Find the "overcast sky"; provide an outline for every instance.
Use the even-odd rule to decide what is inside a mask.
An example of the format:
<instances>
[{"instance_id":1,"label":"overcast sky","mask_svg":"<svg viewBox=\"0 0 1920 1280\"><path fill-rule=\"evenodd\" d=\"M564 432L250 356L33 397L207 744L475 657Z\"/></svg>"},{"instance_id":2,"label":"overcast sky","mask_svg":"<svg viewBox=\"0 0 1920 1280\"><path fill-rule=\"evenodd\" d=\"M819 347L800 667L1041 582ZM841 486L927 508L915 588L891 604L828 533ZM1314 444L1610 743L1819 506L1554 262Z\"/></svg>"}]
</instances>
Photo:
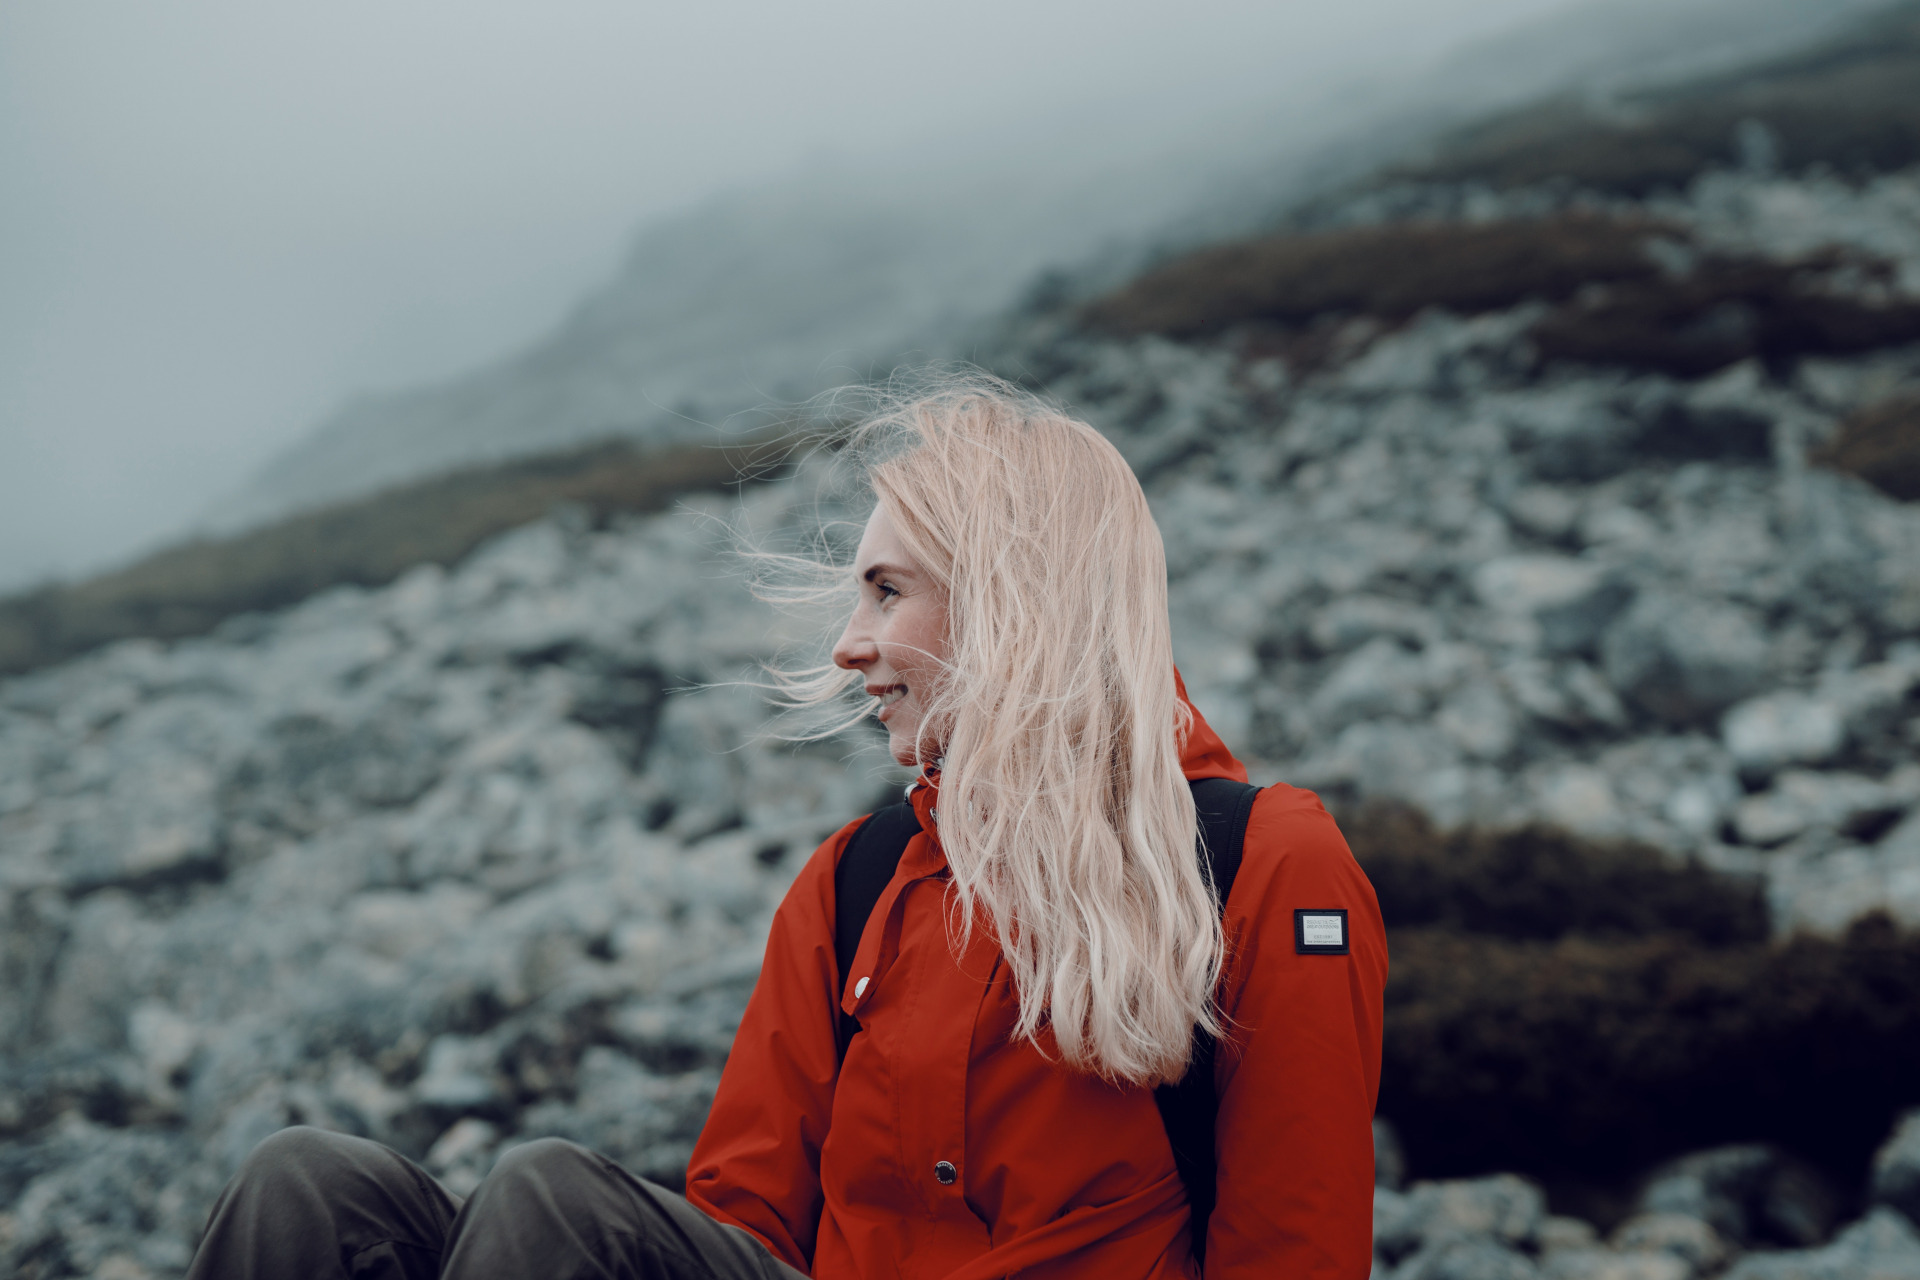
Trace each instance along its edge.
<instances>
[{"instance_id":1,"label":"overcast sky","mask_svg":"<svg viewBox=\"0 0 1920 1280\"><path fill-rule=\"evenodd\" d=\"M612 0L335 0L325 5L276 0L0 0L0 591L52 575L89 572L177 535L272 454L355 391L410 384L470 367L535 336L614 266L637 225L720 191L782 176L829 157L877 162L1093 121L1112 122L1106 145L1124 149L1152 119L1169 131L1291 87L1353 83L1356 93L1492 32L1569 5L1569 0L1036 0L617 3Z\"/></svg>"}]
</instances>

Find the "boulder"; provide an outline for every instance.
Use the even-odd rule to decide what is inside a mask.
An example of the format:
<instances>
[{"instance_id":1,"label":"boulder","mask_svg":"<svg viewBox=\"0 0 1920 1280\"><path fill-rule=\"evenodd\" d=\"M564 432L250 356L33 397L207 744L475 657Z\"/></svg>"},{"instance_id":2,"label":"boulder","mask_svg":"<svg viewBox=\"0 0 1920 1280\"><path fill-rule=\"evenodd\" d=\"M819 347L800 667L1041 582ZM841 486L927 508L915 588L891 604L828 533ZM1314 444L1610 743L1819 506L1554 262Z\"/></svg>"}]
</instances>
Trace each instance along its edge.
<instances>
[{"instance_id":1,"label":"boulder","mask_svg":"<svg viewBox=\"0 0 1920 1280\"><path fill-rule=\"evenodd\" d=\"M1393 1273L1395 1280L1538 1280L1541 1272L1526 1255L1489 1239L1446 1239L1422 1250L1400 1265ZM1662 1277L1647 1280L1684 1280L1680 1277Z\"/></svg>"},{"instance_id":2,"label":"boulder","mask_svg":"<svg viewBox=\"0 0 1920 1280\"><path fill-rule=\"evenodd\" d=\"M1886 1142L1875 1154L1872 1167L1871 1194L1874 1201L1900 1211L1915 1224L1920 1224L1920 1108L1904 1115Z\"/></svg>"},{"instance_id":3,"label":"boulder","mask_svg":"<svg viewBox=\"0 0 1920 1280\"><path fill-rule=\"evenodd\" d=\"M1497 558L1480 566L1473 574L1473 586L1481 601L1498 613L1530 618L1538 626L1539 646L1551 655L1586 653L1619 612L1634 598L1631 584L1599 563L1563 556L1523 555Z\"/></svg>"},{"instance_id":4,"label":"boulder","mask_svg":"<svg viewBox=\"0 0 1920 1280\"><path fill-rule=\"evenodd\" d=\"M1882 831L1907 808L1909 800L1901 791L1854 773L1789 770L1779 775L1770 790L1742 799L1734 809L1733 827L1743 843L1764 847L1777 845L1817 828L1840 833L1862 833L1877 827Z\"/></svg>"},{"instance_id":5,"label":"boulder","mask_svg":"<svg viewBox=\"0 0 1920 1280\"><path fill-rule=\"evenodd\" d=\"M1846 743L1846 728L1841 709L1834 702L1802 693L1786 692L1759 696L1736 705L1723 718L1721 729L1722 740L1744 773L1764 778L1785 765L1825 763L1837 756Z\"/></svg>"},{"instance_id":6,"label":"boulder","mask_svg":"<svg viewBox=\"0 0 1920 1280\"><path fill-rule=\"evenodd\" d=\"M1382 636L1413 645L1424 645L1439 640L1442 630L1440 622L1431 612L1409 602L1381 596L1357 595L1338 599L1316 612L1308 623L1308 634L1318 650L1328 653L1343 653Z\"/></svg>"},{"instance_id":7,"label":"boulder","mask_svg":"<svg viewBox=\"0 0 1920 1280\"><path fill-rule=\"evenodd\" d=\"M1563 1215L1549 1215L1543 1220L1536 1232L1536 1245L1543 1258L1562 1251L1591 1251L1599 1249L1600 1243L1597 1231L1591 1223L1579 1218Z\"/></svg>"},{"instance_id":8,"label":"boulder","mask_svg":"<svg viewBox=\"0 0 1920 1280\"><path fill-rule=\"evenodd\" d=\"M1909 927L1920 927L1920 812L1914 812L1874 844L1828 843L1816 837L1793 844L1770 856L1768 891L1777 931L1803 930L1838 932L1866 913L1882 912Z\"/></svg>"},{"instance_id":9,"label":"boulder","mask_svg":"<svg viewBox=\"0 0 1920 1280\"><path fill-rule=\"evenodd\" d=\"M1565 540L1575 527L1580 516L1580 502L1576 492L1556 486L1533 484L1518 489L1507 501L1506 514L1515 525L1536 538L1555 543Z\"/></svg>"},{"instance_id":10,"label":"boulder","mask_svg":"<svg viewBox=\"0 0 1920 1280\"><path fill-rule=\"evenodd\" d=\"M1337 730L1357 721L1389 716L1408 720L1422 715L1431 704L1433 679L1430 664L1385 636L1371 640L1346 657L1329 675L1312 697L1310 707L1318 724L1329 730Z\"/></svg>"},{"instance_id":11,"label":"boulder","mask_svg":"<svg viewBox=\"0 0 1920 1280\"><path fill-rule=\"evenodd\" d=\"M1834 1223L1838 1198L1819 1176L1770 1147L1755 1143L1714 1148L1682 1157L1654 1171L1642 1191L1637 1204L1640 1214L1694 1218L1706 1224L1722 1239L1740 1247L1769 1242L1807 1247L1824 1239Z\"/></svg>"},{"instance_id":12,"label":"boulder","mask_svg":"<svg viewBox=\"0 0 1920 1280\"><path fill-rule=\"evenodd\" d=\"M1825 1248L1748 1254L1725 1273L1724 1280L1920 1280L1920 1234L1905 1216L1883 1206L1843 1231Z\"/></svg>"},{"instance_id":13,"label":"boulder","mask_svg":"<svg viewBox=\"0 0 1920 1280\"><path fill-rule=\"evenodd\" d=\"M1758 689L1766 677L1768 654L1764 635L1748 611L1732 604L1661 594L1644 595L1606 634L1601 643L1602 665L1608 679L1628 700L1655 719L1681 727L1703 723Z\"/></svg>"},{"instance_id":14,"label":"boulder","mask_svg":"<svg viewBox=\"0 0 1920 1280\"><path fill-rule=\"evenodd\" d=\"M423 1166L456 1196L468 1197L490 1169L497 1154L501 1135L497 1126L477 1117L465 1117L455 1122L437 1139L426 1154Z\"/></svg>"},{"instance_id":15,"label":"boulder","mask_svg":"<svg viewBox=\"0 0 1920 1280\"><path fill-rule=\"evenodd\" d=\"M1607 1249L1588 1248L1558 1251L1543 1259L1541 1271L1546 1280L1691 1280L1697 1272L1684 1260L1667 1252L1646 1250L1618 1251Z\"/></svg>"},{"instance_id":16,"label":"boulder","mask_svg":"<svg viewBox=\"0 0 1920 1280\"><path fill-rule=\"evenodd\" d=\"M1382 1213L1382 1199L1376 1196L1375 1248L1390 1259L1399 1259L1416 1249L1448 1241L1477 1239L1508 1249L1530 1245L1545 1216L1545 1198L1538 1186L1516 1176L1503 1174L1480 1179L1416 1183L1405 1193L1386 1201L1387 1212Z\"/></svg>"},{"instance_id":17,"label":"boulder","mask_svg":"<svg viewBox=\"0 0 1920 1280\"><path fill-rule=\"evenodd\" d=\"M1691 1273L1709 1274L1720 1269L1729 1256L1730 1249L1710 1223L1691 1215L1676 1213L1643 1213L1630 1218L1615 1229L1610 1238L1612 1247L1623 1253L1647 1252L1668 1254L1682 1261Z\"/></svg>"},{"instance_id":18,"label":"boulder","mask_svg":"<svg viewBox=\"0 0 1920 1280\"><path fill-rule=\"evenodd\" d=\"M1916 687L1920 687L1920 652L1915 652L1909 644L1896 658L1832 674L1820 682L1820 693L1836 706L1850 736L1857 740L1865 740L1893 728L1918 711L1909 701Z\"/></svg>"}]
</instances>

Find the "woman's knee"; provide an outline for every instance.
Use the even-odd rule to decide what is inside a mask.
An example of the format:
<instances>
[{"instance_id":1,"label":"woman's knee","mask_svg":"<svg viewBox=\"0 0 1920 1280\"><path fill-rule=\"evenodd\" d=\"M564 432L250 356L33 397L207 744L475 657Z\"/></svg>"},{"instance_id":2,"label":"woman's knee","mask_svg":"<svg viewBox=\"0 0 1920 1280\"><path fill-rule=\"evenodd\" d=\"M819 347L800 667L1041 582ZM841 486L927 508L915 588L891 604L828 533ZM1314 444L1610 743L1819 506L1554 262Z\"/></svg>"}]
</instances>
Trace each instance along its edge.
<instances>
[{"instance_id":1,"label":"woman's knee","mask_svg":"<svg viewBox=\"0 0 1920 1280\"><path fill-rule=\"evenodd\" d=\"M296 1178L309 1179L366 1163L366 1148L378 1146L365 1139L304 1125L279 1130L262 1140L244 1160L238 1175L250 1181Z\"/></svg>"},{"instance_id":2,"label":"woman's knee","mask_svg":"<svg viewBox=\"0 0 1920 1280\"><path fill-rule=\"evenodd\" d=\"M487 1178L486 1182L559 1184L576 1181L583 1177L599 1177L601 1170L599 1158L582 1146L560 1138L546 1137L515 1145L500 1154Z\"/></svg>"}]
</instances>

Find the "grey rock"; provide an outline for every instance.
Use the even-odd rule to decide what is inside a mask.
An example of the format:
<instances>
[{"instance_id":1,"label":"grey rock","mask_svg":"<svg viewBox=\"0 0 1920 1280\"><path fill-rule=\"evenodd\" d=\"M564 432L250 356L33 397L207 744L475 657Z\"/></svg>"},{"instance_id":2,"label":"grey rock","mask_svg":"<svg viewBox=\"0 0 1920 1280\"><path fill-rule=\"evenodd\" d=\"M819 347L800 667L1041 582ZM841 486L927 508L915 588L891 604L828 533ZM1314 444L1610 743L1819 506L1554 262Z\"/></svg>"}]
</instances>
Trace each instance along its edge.
<instances>
[{"instance_id":1,"label":"grey rock","mask_svg":"<svg viewBox=\"0 0 1920 1280\"><path fill-rule=\"evenodd\" d=\"M1606 634L1602 643L1603 666L1609 680L1623 695L1650 715L1673 725L1693 725L1710 718L1759 688L1766 675L1767 650L1763 634L1748 613L1739 607L1665 595L1646 595Z\"/></svg>"},{"instance_id":2,"label":"grey rock","mask_svg":"<svg viewBox=\"0 0 1920 1280\"><path fill-rule=\"evenodd\" d=\"M1541 1273L1526 1255L1488 1239L1445 1239L1421 1250L1394 1270L1395 1280L1535 1280Z\"/></svg>"},{"instance_id":3,"label":"grey rock","mask_svg":"<svg viewBox=\"0 0 1920 1280\"><path fill-rule=\"evenodd\" d=\"M207 1187L194 1184L196 1171L188 1144L173 1136L98 1128L75 1120L49 1141L51 1167L26 1183L8 1208L9 1226L0 1248L0 1272L10 1275L95 1275L120 1267L124 1273L178 1274L190 1259L186 1242L201 1224L187 1221Z\"/></svg>"},{"instance_id":4,"label":"grey rock","mask_svg":"<svg viewBox=\"0 0 1920 1280\"><path fill-rule=\"evenodd\" d=\"M1535 1232L1536 1244L1544 1259L1557 1252L1577 1250L1583 1251L1596 1250L1600 1245L1598 1234L1594 1226L1585 1220L1565 1215L1547 1215Z\"/></svg>"},{"instance_id":5,"label":"grey rock","mask_svg":"<svg viewBox=\"0 0 1920 1280\"><path fill-rule=\"evenodd\" d=\"M1401 719L1417 719L1431 706L1433 680L1429 664L1419 655L1411 654L1390 638L1376 637L1344 660L1327 678L1313 697L1312 708L1320 724L1336 730L1356 721L1389 716Z\"/></svg>"},{"instance_id":6,"label":"grey rock","mask_svg":"<svg viewBox=\"0 0 1920 1280\"><path fill-rule=\"evenodd\" d=\"M1890 660L1827 674L1820 680L1820 692L1837 706L1850 740L1863 744L1894 731L1915 714L1909 698L1920 684L1920 654L1909 645Z\"/></svg>"},{"instance_id":7,"label":"grey rock","mask_svg":"<svg viewBox=\"0 0 1920 1280\"><path fill-rule=\"evenodd\" d=\"M1722 738L1741 769L1763 777L1786 765L1823 763L1835 757L1846 744L1846 727L1840 709L1833 702L1798 693L1768 694L1743 702L1728 711L1722 723Z\"/></svg>"},{"instance_id":8,"label":"grey rock","mask_svg":"<svg viewBox=\"0 0 1920 1280\"><path fill-rule=\"evenodd\" d=\"M1882 1206L1840 1233L1828 1246L1817 1249L1748 1254L1725 1273L1726 1280L1920 1280L1920 1234L1904 1215Z\"/></svg>"},{"instance_id":9,"label":"grey rock","mask_svg":"<svg viewBox=\"0 0 1920 1280\"><path fill-rule=\"evenodd\" d=\"M1376 1192L1375 1245L1384 1256L1396 1260L1417 1249L1448 1241L1480 1238L1506 1249L1530 1245L1545 1216L1545 1199L1538 1187L1516 1176L1503 1174L1480 1179L1416 1183L1404 1193L1390 1198Z\"/></svg>"},{"instance_id":10,"label":"grey rock","mask_svg":"<svg viewBox=\"0 0 1920 1280\"><path fill-rule=\"evenodd\" d=\"M1871 846L1822 836L1817 832L1800 842L1772 855L1768 872L1768 892L1776 928L1835 932L1866 913L1880 911L1909 926L1920 925L1920 812L1912 813Z\"/></svg>"},{"instance_id":11,"label":"grey rock","mask_svg":"<svg viewBox=\"0 0 1920 1280\"><path fill-rule=\"evenodd\" d=\"M492 1068L497 1050L485 1041L450 1034L437 1037L429 1047L422 1072L411 1091L419 1101L431 1107L460 1111L484 1107L502 1098L502 1085Z\"/></svg>"},{"instance_id":12,"label":"grey rock","mask_svg":"<svg viewBox=\"0 0 1920 1280\"><path fill-rule=\"evenodd\" d=\"M594 1146L636 1173L673 1187L682 1183L687 1162L718 1083L718 1070L707 1069L670 1076L655 1076L626 1055L601 1045L588 1048L580 1063L577 1098L572 1106L553 1099L536 1104L522 1116L521 1137L559 1136Z\"/></svg>"},{"instance_id":13,"label":"grey rock","mask_svg":"<svg viewBox=\"0 0 1920 1280\"><path fill-rule=\"evenodd\" d=\"M1581 653L1591 648L1600 635L1634 596L1634 587L1598 563L1560 556L1528 555L1496 558L1480 566L1473 575L1474 590L1488 607L1503 614L1530 617L1539 628L1539 646L1550 655Z\"/></svg>"},{"instance_id":14,"label":"grey rock","mask_svg":"<svg viewBox=\"0 0 1920 1280\"><path fill-rule=\"evenodd\" d=\"M1438 641L1442 632L1441 624L1431 612L1410 603L1388 597L1357 595L1336 600L1315 614L1309 624L1309 633L1317 648L1324 652L1342 653L1380 637L1384 637L1417 646Z\"/></svg>"},{"instance_id":15,"label":"grey rock","mask_svg":"<svg viewBox=\"0 0 1920 1280\"><path fill-rule=\"evenodd\" d=\"M1606 769L1594 765L1567 763L1550 766L1533 772L1529 779L1533 796L1532 807L1551 822L1568 830L1596 837L1616 836L1622 833L1625 813L1612 777Z\"/></svg>"},{"instance_id":16,"label":"grey rock","mask_svg":"<svg viewBox=\"0 0 1920 1280\"><path fill-rule=\"evenodd\" d=\"M1710 1149L1679 1158L1653 1173L1638 1199L1641 1214L1676 1215L1702 1220L1724 1240L1740 1248L1767 1241L1808 1247L1825 1239L1836 1218L1838 1198L1819 1176L1768 1146L1745 1144Z\"/></svg>"},{"instance_id":17,"label":"grey rock","mask_svg":"<svg viewBox=\"0 0 1920 1280\"><path fill-rule=\"evenodd\" d=\"M485 1120L470 1116L458 1120L440 1136L426 1154L423 1166L455 1195L463 1198L470 1195L491 1168L501 1136L497 1127Z\"/></svg>"},{"instance_id":18,"label":"grey rock","mask_svg":"<svg viewBox=\"0 0 1920 1280\"><path fill-rule=\"evenodd\" d=\"M1576 493L1563 488L1532 483L1515 491L1507 501L1506 511L1510 520L1525 531L1545 541L1559 542L1567 538L1576 526L1580 515L1580 501Z\"/></svg>"},{"instance_id":19,"label":"grey rock","mask_svg":"<svg viewBox=\"0 0 1920 1280\"><path fill-rule=\"evenodd\" d=\"M1551 1280L1691 1280L1697 1273L1687 1261L1670 1253L1656 1250L1618 1250L1586 1248L1558 1251L1546 1256L1541 1267L1541 1274Z\"/></svg>"},{"instance_id":20,"label":"grey rock","mask_svg":"<svg viewBox=\"0 0 1920 1280\"><path fill-rule=\"evenodd\" d=\"M1735 811L1734 826L1744 843L1764 846L1780 844L1815 827L1844 832L1857 830L1863 822L1879 823L1904 811L1910 802L1900 790L1853 773L1790 770L1778 776L1771 790L1741 800Z\"/></svg>"},{"instance_id":21,"label":"grey rock","mask_svg":"<svg viewBox=\"0 0 1920 1280\"><path fill-rule=\"evenodd\" d=\"M1910 1221L1920 1224L1920 1109L1904 1114L1893 1133L1875 1154L1872 1167L1871 1195L1876 1202L1887 1205L1905 1214Z\"/></svg>"},{"instance_id":22,"label":"grey rock","mask_svg":"<svg viewBox=\"0 0 1920 1280\"><path fill-rule=\"evenodd\" d=\"M1682 1261L1690 1272L1709 1274L1720 1269L1730 1255L1728 1246L1711 1224L1700 1218L1680 1213L1653 1213L1636 1215L1616 1227L1610 1238L1611 1247L1622 1253L1648 1252L1668 1254Z\"/></svg>"}]
</instances>

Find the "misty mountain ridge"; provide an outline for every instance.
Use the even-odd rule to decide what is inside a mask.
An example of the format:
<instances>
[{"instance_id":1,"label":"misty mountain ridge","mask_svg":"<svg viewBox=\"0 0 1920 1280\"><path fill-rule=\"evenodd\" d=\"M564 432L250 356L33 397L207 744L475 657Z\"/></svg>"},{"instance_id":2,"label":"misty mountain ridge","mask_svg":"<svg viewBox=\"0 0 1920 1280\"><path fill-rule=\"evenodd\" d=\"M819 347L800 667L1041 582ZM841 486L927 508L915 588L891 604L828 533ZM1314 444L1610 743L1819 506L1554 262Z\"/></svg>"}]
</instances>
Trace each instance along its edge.
<instances>
[{"instance_id":1,"label":"misty mountain ridge","mask_svg":"<svg viewBox=\"0 0 1920 1280\"><path fill-rule=\"evenodd\" d=\"M931 161L840 164L721 197L641 231L621 271L550 333L523 351L435 385L358 397L281 455L207 519L210 529L231 530L453 468L625 437L656 443L742 433L758 425L751 411L883 374L897 364L966 356L978 326L1015 301L1043 270L1065 266L1085 281L1116 284L1156 254L1266 226L1306 197L1358 180L1446 128L1551 91L1601 99L1625 86L1725 66L1804 42L1881 3L1722 2L1672 12L1668 6L1591 6L1533 24L1443 62L1410 83L1273 98L1169 133L1143 157L1089 144L1088 122L1051 133L1039 124L1019 148L978 148L944 167Z\"/></svg>"}]
</instances>

